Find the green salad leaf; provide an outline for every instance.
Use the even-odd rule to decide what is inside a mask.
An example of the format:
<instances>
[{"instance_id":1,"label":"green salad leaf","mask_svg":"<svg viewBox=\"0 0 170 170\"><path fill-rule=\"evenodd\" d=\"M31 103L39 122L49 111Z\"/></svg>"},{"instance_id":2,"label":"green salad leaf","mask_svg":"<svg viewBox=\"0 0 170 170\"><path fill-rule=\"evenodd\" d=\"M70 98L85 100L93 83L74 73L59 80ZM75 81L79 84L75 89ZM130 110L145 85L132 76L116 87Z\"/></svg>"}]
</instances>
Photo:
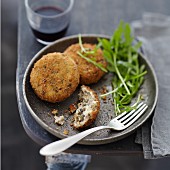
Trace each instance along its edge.
<instances>
[{"instance_id":1,"label":"green salad leaf","mask_svg":"<svg viewBox=\"0 0 170 170\"><path fill-rule=\"evenodd\" d=\"M141 42L136 42L136 44L134 44L134 37L133 37L131 32L131 28L129 24L122 21L121 20L119 25L110 39L99 38L98 40L101 48L102 48L103 52L105 58L108 63L107 69L108 71L113 73L113 77L112 84L113 90L105 94L101 95L101 97L105 96L109 94L112 94L114 103L115 111L116 115L120 114L125 111L129 111L133 109L134 109L134 107L129 105L131 102L133 97L136 95L140 88L144 80L144 76L147 72L144 65L140 65L139 63L138 56L138 51L142 44ZM139 95L135 105L139 102L141 98L142 98L140 93Z\"/></svg>"}]
</instances>

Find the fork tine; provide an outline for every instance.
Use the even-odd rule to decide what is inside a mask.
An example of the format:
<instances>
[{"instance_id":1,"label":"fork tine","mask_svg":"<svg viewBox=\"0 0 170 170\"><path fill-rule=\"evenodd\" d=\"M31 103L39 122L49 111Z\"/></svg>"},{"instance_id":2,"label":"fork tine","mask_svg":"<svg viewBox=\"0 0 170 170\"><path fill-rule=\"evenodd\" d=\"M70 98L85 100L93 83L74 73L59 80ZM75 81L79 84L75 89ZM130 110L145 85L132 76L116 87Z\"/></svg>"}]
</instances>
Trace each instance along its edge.
<instances>
[{"instance_id":1,"label":"fork tine","mask_svg":"<svg viewBox=\"0 0 170 170\"><path fill-rule=\"evenodd\" d=\"M136 108L136 109L134 109L128 113L126 112L124 112L115 118L120 119L121 119L121 121L125 120L127 118L136 111L137 108L138 110L139 106L140 108L142 104L143 106L143 102L141 102ZM124 117L124 115L125 115L125 116Z\"/></svg>"},{"instance_id":2,"label":"fork tine","mask_svg":"<svg viewBox=\"0 0 170 170\"><path fill-rule=\"evenodd\" d=\"M120 119L118 120L125 124L128 122L134 117L144 108L146 104L144 104L138 108L133 110L127 114L127 115Z\"/></svg>"},{"instance_id":3,"label":"fork tine","mask_svg":"<svg viewBox=\"0 0 170 170\"><path fill-rule=\"evenodd\" d=\"M126 128L133 124L141 115L142 117L142 115L148 107L146 104L145 107L137 114L136 115L130 122L125 125ZM123 123L124 125L124 122Z\"/></svg>"}]
</instances>

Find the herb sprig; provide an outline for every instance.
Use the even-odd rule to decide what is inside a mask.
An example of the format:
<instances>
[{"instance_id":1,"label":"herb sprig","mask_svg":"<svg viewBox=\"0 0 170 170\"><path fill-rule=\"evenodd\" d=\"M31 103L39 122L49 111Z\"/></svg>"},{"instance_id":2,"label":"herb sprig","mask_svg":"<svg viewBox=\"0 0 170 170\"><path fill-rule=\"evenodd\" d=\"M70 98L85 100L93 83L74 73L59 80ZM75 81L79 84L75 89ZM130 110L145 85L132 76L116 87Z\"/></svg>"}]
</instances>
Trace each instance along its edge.
<instances>
[{"instance_id":1,"label":"herb sprig","mask_svg":"<svg viewBox=\"0 0 170 170\"><path fill-rule=\"evenodd\" d=\"M81 57L87 61L91 63L102 70L102 71L107 72L108 72L107 70L102 64L95 61L95 57L94 59L93 57L96 53L99 47L97 44L96 46L93 50L89 49L83 47L81 36L79 33L79 43L81 50L82 51L77 51L77 54ZM92 57L89 57L90 56Z\"/></svg>"},{"instance_id":2,"label":"herb sprig","mask_svg":"<svg viewBox=\"0 0 170 170\"><path fill-rule=\"evenodd\" d=\"M134 43L134 38L131 33L131 29L129 24L122 21L121 21L119 25L110 39L111 40L105 39L98 39L100 45L103 49L103 52L104 56L108 63L107 70L110 72L114 73L113 79L112 82L112 86L114 90L105 94L101 95L101 97L105 96L112 93L113 97L115 110L116 115L120 114L125 111L129 111L133 109L134 109L134 107L128 105L131 103L132 99L137 93L140 87L144 80L144 76L147 72L145 69L145 65L141 65L139 64L138 55L138 51L141 46L142 42L137 42L136 44L132 44ZM141 95L139 95L137 100L134 106L140 101Z\"/></svg>"}]
</instances>

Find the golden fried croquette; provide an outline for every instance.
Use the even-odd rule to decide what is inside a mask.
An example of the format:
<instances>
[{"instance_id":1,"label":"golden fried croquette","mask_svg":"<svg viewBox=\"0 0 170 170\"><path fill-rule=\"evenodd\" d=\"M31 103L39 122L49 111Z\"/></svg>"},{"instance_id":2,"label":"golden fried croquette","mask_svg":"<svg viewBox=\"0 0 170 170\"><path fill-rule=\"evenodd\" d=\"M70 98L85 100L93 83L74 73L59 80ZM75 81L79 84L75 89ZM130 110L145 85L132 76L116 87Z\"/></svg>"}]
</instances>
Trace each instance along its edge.
<instances>
[{"instance_id":1,"label":"golden fried croquette","mask_svg":"<svg viewBox=\"0 0 170 170\"><path fill-rule=\"evenodd\" d=\"M87 61L77 54L78 51L81 52L81 49L79 44L78 43L70 46L66 49L64 53L66 54L74 60L78 66L78 68L80 75L80 83L88 85L88 84L97 83L101 77L106 73L102 71L102 70L93 64ZM105 68L106 66L106 62L103 56L102 50L100 49L98 49L96 53L92 55L93 54L86 56L90 58L95 58L95 60L97 63L101 63ZM95 49L96 45L90 44L83 44L83 47L88 49L93 50Z\"/></svg>"},{"instance_id":2,"label":"golden fried croquette","mask_svg":"<svg viewBox=\"0 0 170 170\"><path fill-rule=\"evenodd\" d=\"M69 57L66 56L66 54L58 53L50 53L46 55L45 55L35 63L30 75L30 82L33 89L39 98L45 101L51 102L53 103L62 101L69 97L75 90L77 87L79 83L79 74L77 66L73 60Z\"/></svg>"},{"instance_id":3,"label":"golden fried croquette","mask_svg":"<svg viewBox=\"0 0 170 170\"><path fill-rule=\"evenodd\" d=\"M99 112L100 108L100 102L97 94L94 90L90 89L90 87L83 85L82 84L81 89L79 95L79 100L78 107L75 113L73 119L74 117L73 127L77 129L81 129L86 127L92 124L95 120Z\"/></svg>"}]
</instances>

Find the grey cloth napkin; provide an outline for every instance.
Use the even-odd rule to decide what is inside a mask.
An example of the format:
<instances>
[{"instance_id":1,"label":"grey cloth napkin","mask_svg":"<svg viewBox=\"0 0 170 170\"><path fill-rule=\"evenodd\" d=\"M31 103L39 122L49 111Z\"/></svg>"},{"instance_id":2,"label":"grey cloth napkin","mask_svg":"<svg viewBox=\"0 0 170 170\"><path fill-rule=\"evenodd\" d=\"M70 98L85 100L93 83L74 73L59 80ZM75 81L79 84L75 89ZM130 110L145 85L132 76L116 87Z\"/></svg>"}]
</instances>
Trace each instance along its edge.
<instances>
[{"instance_id":1,"label":"grey cloth napkin","mask_svg":"<svg viewBox=\"0 0 170 170\"><path fill-rule=\"evenodd\" d=\"M142 127L137 134L136 142L142 144L144 153L144 158L149 159L159 158L164 157L170 156L170 17L161 14L153 13L144 13L144 14L141 20L135 21L131 24L134 31L135 36L139 37L139 39L143 42L144 52L154 68L158 79L159 91L158 100L156 108L152 119L145 123ZM151 128L150 126L151 123Z\"/></svg>"}]
</instances>

